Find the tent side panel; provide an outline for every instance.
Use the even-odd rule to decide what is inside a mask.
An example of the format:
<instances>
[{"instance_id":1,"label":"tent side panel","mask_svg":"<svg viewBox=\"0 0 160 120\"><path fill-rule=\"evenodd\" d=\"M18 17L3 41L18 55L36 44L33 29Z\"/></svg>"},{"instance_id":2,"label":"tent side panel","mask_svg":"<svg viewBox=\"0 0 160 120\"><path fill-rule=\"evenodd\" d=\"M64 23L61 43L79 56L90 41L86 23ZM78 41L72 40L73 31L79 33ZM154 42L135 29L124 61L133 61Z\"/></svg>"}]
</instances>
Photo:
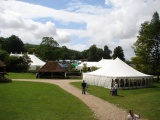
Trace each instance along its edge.
<instances>
[{"instance_id":1,"label":"tent side panel","mask_svg":"<svg viewBox=\"0 0 160 120\"><path fill-rule=\"evenodd\" d=\"M110 90L111 87L112 79L108 77L104 76L99 76L87 74L83 74L83 80L86 80L84 81L90 85L101 86L102 87L109 88Z\"/></svg>"}]
</instances>

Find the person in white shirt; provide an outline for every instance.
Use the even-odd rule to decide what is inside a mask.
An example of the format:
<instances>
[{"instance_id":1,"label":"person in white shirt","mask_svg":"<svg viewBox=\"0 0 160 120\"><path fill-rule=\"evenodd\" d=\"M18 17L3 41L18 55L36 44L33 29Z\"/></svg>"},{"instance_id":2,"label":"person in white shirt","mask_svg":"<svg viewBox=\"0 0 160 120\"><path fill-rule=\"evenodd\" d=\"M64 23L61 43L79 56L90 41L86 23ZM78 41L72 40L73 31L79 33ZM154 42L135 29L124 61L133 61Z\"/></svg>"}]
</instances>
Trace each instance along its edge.
<instances>
[{"instance_id":1,"label":"person in white shirt","mask_svg":"<svg viewBox=\"0 0 160 120\"><path fill-rule=\"evenodd\" d=\"M134 114L133 110L129 110L129 115L127 116L127 120L136 120L137 117L139 120L140 116L141 115Z\"/></svg>"},{"instance_id":2,"label":"person in white shirt","mask_svg":"<svg viewBox=\"0 0 160 120\"><path fill-rule=\"evenodd\" d=\"M115 82L114 87L115 90L114 93L116 97L118 94L118 86L117 82Z\"/></svg>"}]
</instances>

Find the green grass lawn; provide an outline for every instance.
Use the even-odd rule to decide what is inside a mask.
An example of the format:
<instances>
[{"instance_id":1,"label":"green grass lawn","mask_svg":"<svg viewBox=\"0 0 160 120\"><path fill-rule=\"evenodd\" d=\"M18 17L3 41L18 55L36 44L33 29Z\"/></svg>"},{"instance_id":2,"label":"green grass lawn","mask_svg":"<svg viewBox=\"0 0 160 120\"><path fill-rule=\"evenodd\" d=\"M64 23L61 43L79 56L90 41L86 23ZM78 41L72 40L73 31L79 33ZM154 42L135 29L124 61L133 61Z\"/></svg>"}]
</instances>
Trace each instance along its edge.
<instances>
[{"instance_id":1,"label":"green grass lawn","mask_svg":"<svg viewBox=\"0 0 160 120\"><path fill-rule=\"evenodd\" d=\"M127 110L131 109L135 111L135 113L140 113L142 117L150 120L158 120L160 117L160 83L155 84L155 87L151 88L136 89L126 90L118 90L118 96L111 96L110 94L110 90L102 87L94 86L89 86L89 90L87 92L102 99L114 104ZM81 89L81 83L79 82L72 82L74 83L70 83L80 89Z\"/></svg>"},{"instance_id":2,"label":"green grass lawn","mask_svg":"<svg viewBox=\"0 0 160 120\"><path fill-rule=\"evenodd\" d=\"M44 83L25 82L15 81L11 82L13 83L1 83L0 86L0 92L1 90L0 97L0 120L95 120L92 112L86 105L77 98L63 90L57 86L52 84Z\"/></svg>"},{"instance_id":3,"label":"green grass lawn","mask_svg":"<svg viewBox=\"0 0 160 120\"><path fill-rule=\"evenodd\" d=\"M10 73L10 72L6 74L5 77L12 79L36 79L36 74L34 73Z\"/></svg>"},{"instance_id":4,"label":"green grass lawn","mask_svg":"<svg viewBox=\"0 0 160 120\"><path fill-rule=\"evenodd\" d=\"M43 105L42 105L44 110L40 109L42 104L38 102L39 101L43 101L44 98L46 100L45 101L53 104L52 101L53 101L51 97L51 101L48 101L48 96L52 97L58 94L54 94L60 92L53 92L55 87L52 86L53 91L48 88L48 92L47 90L40 90L45 88L41 87L37 87L40 85L45 83L32 83L34 87L27 87L29 86L27 85L32 86L30 82L29 83L21 82L12 82L14 83L4 84L0 84L0 88L1 92L0 97L0 120L2 118L1 117L5 116L9 117L8 114L12 115L11 117L15 116L15 118L20 118L18 119L25 117L25 113L26 114L34 113L36 115L30 116L33 117L39 117L38 113L42 111L44 114L48 114L45 112L49 112L49 110L45 110L46 107L52 111L55 108L48 108L48 103L46 106L45 104L47 103L42 103ZM102 87L92 86L89 87L89 91L86 91L91 94L107 101L125 109L128 111L129 109L133 109L136 113L140 113L142 117L151 120L158 120L160 117L160 107L159 103L160 99L160 82L158 85L158 83L154 85L157 87L149 88L138 89L124 90L118 90L118 92L119 96L112 96L109 94L111 90ZM4 75L8 78L15 79L36 79L35 74L31 73L8 73L8 75ZM33 103L27 102L19 103L24 104L21 109L20 105L17 103L22 100L20 99L23 94L23 93L27 95L29 94L31 96L26 96L26 98L22 98L28 100L29 98L34 100ZM81 83L79 82L70 83L80 89L81 89ZM64 105L64 101L75 101L73 100L68 100L73 98L67 98L65 99L61 96L63 98L61 102L59 99L54 100L54 101L59 100L58 101L63 103ZM61 108L63 113L67 113L70 107L65 109L67 111L64 111L61 107L59 110L60 114ZM64 97L68 96L68 93L63 91ZM18 112L24 112L20 110L25 108L24 113L18 114ZM79 106L76 106L80 114L83 110L79 110ZM28 108L30 105L34 107ZM42 99L40 100L39 100L41 95ZM13 116L11 111L15 111L13 113ZM55 114L51 115L49 116L55 116ZM17 114L14 113L18 110ZM53 94L51 95L47 94L49 93ZM91 113L89 113L89 116L91 116ZM56 118L60 119L62 118L58 117ZM15 107L17 109L12 109ZM1 115L3 112L5 114ZM56 98L60 98L58 97L53 97ZM26 117L28 120L29 118ZM39 108L36 107L39 106ZM51 85L46 85L49 86ZM40 93L37 92L39 91ZM35 98L33 97L36 96ZM18 107L15 106L17 105ZM8 111L6 110L9 109ZM50 114L52 113L47 113Z\"/></svg>"}]
</instances>

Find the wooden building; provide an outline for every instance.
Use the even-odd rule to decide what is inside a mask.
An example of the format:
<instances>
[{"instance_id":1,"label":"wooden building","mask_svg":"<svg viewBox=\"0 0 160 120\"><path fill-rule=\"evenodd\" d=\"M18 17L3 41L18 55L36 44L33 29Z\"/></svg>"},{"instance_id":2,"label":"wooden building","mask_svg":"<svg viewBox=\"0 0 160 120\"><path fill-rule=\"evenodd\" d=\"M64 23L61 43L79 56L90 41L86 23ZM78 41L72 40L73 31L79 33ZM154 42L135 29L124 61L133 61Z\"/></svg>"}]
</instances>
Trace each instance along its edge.
<instances>
[{"instance_id":1,"label":"wooden building","mask_svg":"<svg viewBox=\"0 0 160 120\"><path fill-rule=\"evenodd\" d=\"M65 78L66 76L66 71L65 70L58 62L54 61L48 61L46 64L39 69L37 74L37 78Z\"/></svg>"}]
</instances>

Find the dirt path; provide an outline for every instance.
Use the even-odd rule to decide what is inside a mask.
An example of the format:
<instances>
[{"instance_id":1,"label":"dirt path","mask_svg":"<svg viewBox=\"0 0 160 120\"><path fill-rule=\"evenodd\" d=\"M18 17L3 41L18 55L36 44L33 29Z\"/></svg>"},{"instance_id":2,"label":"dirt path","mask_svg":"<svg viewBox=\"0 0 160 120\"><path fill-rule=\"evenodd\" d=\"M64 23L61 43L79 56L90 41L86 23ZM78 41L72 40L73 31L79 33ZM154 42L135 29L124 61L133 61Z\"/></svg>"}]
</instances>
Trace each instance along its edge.
<instances>
[{"instance_id":1,"label":"dirt path","mask_svg":"<svg viewBox=\"0 0 160 120\"><path fill-rule=\"evenodd\" d=\"M128 113L123 109L116 106L108 102L103 100L88 93L85 94L87 95L83 95L80 90L73 86L68 83L73 82L77 81L77 82L80 80L22 80L21 78L21 81L29 81L40 82L44 82L58 85L59 86L63 89L75 96L79 98L81 100L88 106L91 108L97 118L99 118L99 120L126 120L126 117Z\"/></svg>"}]
</instances>

